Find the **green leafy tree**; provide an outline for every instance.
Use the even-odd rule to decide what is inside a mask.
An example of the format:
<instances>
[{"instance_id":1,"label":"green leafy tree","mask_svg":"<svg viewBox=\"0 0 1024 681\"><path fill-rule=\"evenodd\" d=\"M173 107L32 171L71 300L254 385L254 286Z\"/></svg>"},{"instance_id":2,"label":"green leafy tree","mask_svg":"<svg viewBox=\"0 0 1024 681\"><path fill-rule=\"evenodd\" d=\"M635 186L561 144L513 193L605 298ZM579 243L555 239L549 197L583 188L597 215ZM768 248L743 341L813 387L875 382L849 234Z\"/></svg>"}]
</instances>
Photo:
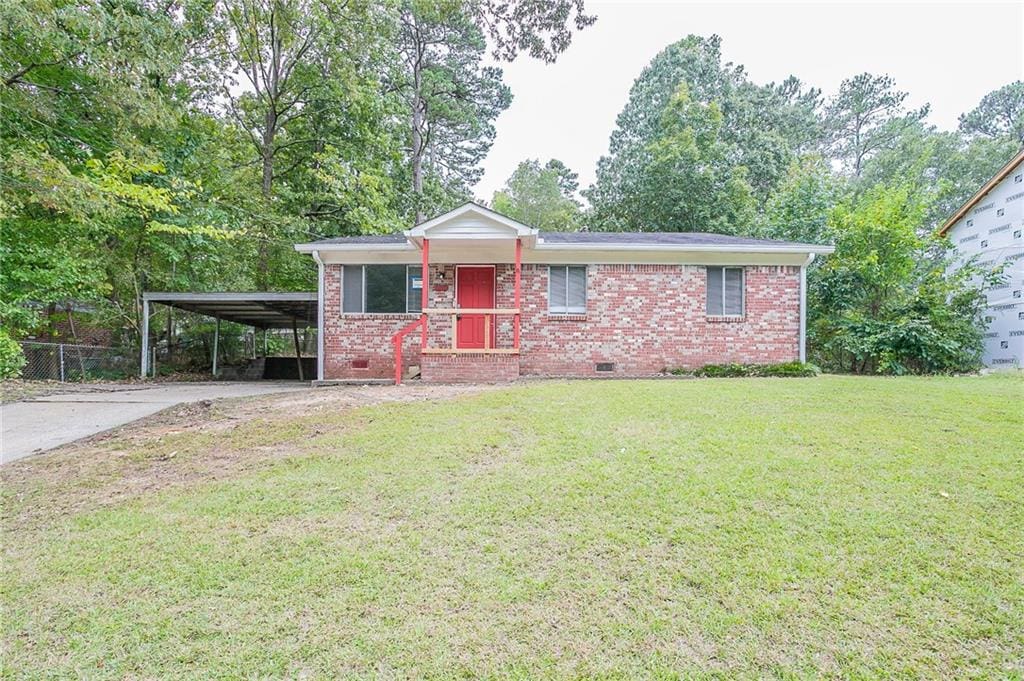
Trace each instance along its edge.
<instances>
[{"instance_id":1,"label":"green leafy tree","mask_svg":"<svg viewBox=\"0 0 1024 681\"><path fill-rule=\"evenodd\" d=\"M728 148L726 156L738 172L742 172L758 203L763 203L784 176L796 153L817 143L820 132L815 114L821 94L816 90L805 90L797 79L791 78L779 85L758 86L748 81L743 67L722 62L720 37L689 36L660 52L634 82L628 101L617 119L610 141L608 154L599 160L596 183L584 192L592 207L589 221L595 229L633 230L646 221L646 217L635 213L636 197L645 190L643 173L652 161L652 143L663 135L664 112L680 86L686 85L690 99L705 105L714 104L720 114L718 140Z\"/></svg>"},{"instance_id":2,"label":"green leafy tree","mask_svg":"<svg viewBox=\"0 0 1024 681\"><path fill-rule=\"evenodd\" d=\"M219 106L249 143L250 155L241 164L243 168L256 168L257 178L238 173L235 180L254 184L261 201L245 200L248 210L247 226L256 246L252 272L255 286L260 289L278 288L292 277L280 276L300 263L290 244L323 235L355 231L366 222L349 214L372 213L385 225L397 223L387 204L369 190L386 184L380 168L387 162L377 156L375 143L388 136L379 121L387 121L378 81L362 67L373 62L387 18L370 3L329 0L217 0L209 46L224 74L218 96L208 103L211 108ZM346 168L360 180L360 210L324 199L328 185L346 182L335 162L340 152Z\"/></svg>"},{"instance_id":3,"label":"green leafy tree","mask_svg":"<svg viewBox=\"0 0 1024 681\"><path fill-rule=\"evenodd\" d=\"M942 132L921 121L904 126L889 148L880 151L865 163L860 179L854 185L854 189L859 191L879 185L905 184L921 195L926 210L918 230L923 234L933 231L1017 152L1017 142L1009 137L990 138L982 136L970 138L958 132Z\"/></svg>"},{"instance_id":4,"label":"green leafy tree","mask_svg":"<svg viewBox=\"0 0 1024 681\"><path fill-rule=\"evenodd\" d=\"M807 243L827 243L832 236L829 226L830 216L843 191L842 182L834 176L826 161L818 155L808 155L792 163L785 178L775 193L769 198L762 215L761 237Z\"/></svg>"},{"instance_id":5,"label":"green leafy tree","mask_svg":"<svg viewBox=\"0 0 1024 681\"><path fill-rule=\"evenodd\" d=\"M433 194L450 195L456 200L464 198L483 172L479 165L489 150L495 135L493 120L511 103L511 93L503 83L501 69L483 64L486 47L485 36L461 4L434 0L407 0L400 5L398 44L402 68L396 73L392 87L402 96L411 115L409 169L416 221L422 221L427 213L454 201L441 198L441 206L427 206L425 183L435 183Z\"/></svg>"},{"instance_id":6,"label":"green leafy tree","mask_svg":"<svg viewBox=\"0 0 1024 681\"><path fill-rule=\"evenodd\" d=\"M202 186L177 172L176 155L186 153L179 135L197 115L190 108L190 90L176 82L200 31L202 8L151 3L107 3L27 2L18 0L0 6L0 21L4 31L0 56L0 107L4 111L0 133L0 205L3 211L0 243L4 264L0 278L0 316L13 334L31 330L40 323L40 315L67 301L88 301L112 312L114 327L138 328L138 293L146 283L147 261L159 250L169 252L185 239L220 245L231 231L192 212ZM190 72L197 83L202 81L201 69Z\"/></svg>"},{"instance_id":7,"label":"green leafy tree","mask_svg":"<svg viewBox=\"0 0 1024 681\"><path fill-rule=\"evenodd\" d=\"M465 199L482 174L480 164L494 142L494 120L511 103L511 93L502 81L502 69L484 63L489 39L492 48L491 56L498 61L513 61L521 52L550 63L569 46L574 31L590 26L596 18L585 14L583 0L555 0L548 2L473 0L402 0L397 7L397 32L398 66L390 79L389 88L400 96L409 115L408 181L416 221Z\"/></svg>"},{"instance_id":8,"label":"green leafy tree","mask_svg":"<svg viewBox=\"0 0 1024 681\"><path fill-rule=\"evenodd\" d=\"M571 44L574 29L580 31L594 24L597 17L586 13L584 0L546 0L542 3L531 0L465 0L464 5L468 13L487 36L492 47L492 57L499 61L513 61L521 52L546 63L553 63Z\"/></svg>"},{"instance_id":9,"label":"green leafy tree","mask_svg":"<svg viewBox=\"0 0 1024 681\"><path fill-rule=\"evenodd\" d=\"M979 366L982 337L981 313L984 303L984 287L993 282L971 265L950 273L948 269L948 243L918 234L925 207L920 196L906 186L877 186L836 206L829 223L837 250L815 271L809 281L809 345L814 359L827 369L860 373L929 373L971 371Z\"/></svg>"},{"instance_id":10,"label":"green leafy tree","mask_svg":"<svg viewBox=\"0 0 1024 681\"><path fill-rule=\"evenodd\" d=\"M496 211L544 231L573 231L579 228L580 204L575 195L578 184L575 174L559 161L553 159L542 166L538 160L528 160L521 162L506 183L503 189L494 194L492 208Z\"/></svg>"},{"instance_id":11,"label":"green leafy tree","mask_svg":"<svg viewBox=\"0 0 1024 681\"><path fill-rule=\"evenodd\" d=\"M631 205L635 215L642 221L636 226L643 231L708 231L726 233L741 233L752 229L755 212L755 203L745 167L731 165L729 157L729 145L722 140L722 114L716 102L707 105L691 100L687 86L682 84L662 115L662 134L649 145L650 162L642 171L642 188Z\"/></svg>"},{"instance_id":12,"label":"green leafy tree","mask_svg":"<svg viewBox=\"0 0 1024 681\"><path fill-rule=\"evenodd\" d=\"M960 116L959 121L959 131L971 136L982 136L995 139L1009 137L1019 144L1024 144L1024 81L1018 80L985 95L977 107L971 111Z\"/></svg>"},{"instance_id":13,"label":"green leafy tree","mask_svg":"<svg viewBox=\"0 0 1024 681\"><path fill-rule=\"evenodd\" d=\"M908 112L904 103L909 94L896 89L894 79L888 76L880 76L864 73L843 81L837 94L829 100L824 112L829 151L855 178L860 176L867 161L881 151L895 147L904 131L923 120L929 112L929 105Z\"/></svg>"}]
</instances>

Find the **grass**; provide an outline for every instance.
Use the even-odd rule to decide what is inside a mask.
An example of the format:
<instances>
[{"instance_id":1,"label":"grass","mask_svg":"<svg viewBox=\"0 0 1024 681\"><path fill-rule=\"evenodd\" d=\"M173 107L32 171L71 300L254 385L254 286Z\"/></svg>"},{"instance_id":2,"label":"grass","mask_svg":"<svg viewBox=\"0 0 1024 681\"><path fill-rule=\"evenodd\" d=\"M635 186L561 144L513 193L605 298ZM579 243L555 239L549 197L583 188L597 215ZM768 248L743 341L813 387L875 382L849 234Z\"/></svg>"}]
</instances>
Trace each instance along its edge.
<instances>
[{"instance_id":1,"label":"grass","mask_svg":"<svg viewBox=\"0 0 1024 681\"><path fill-rule=\"evenodd\" d=\"M105 678L448 677L942 677L1024 677L1024 381L1019 375L957 378L854 378L538 383L446 401L383 405L346 412L252 420L214 437L183 430L134 455L175 467L182 478L214 453L289 446L296 450L214 479L199 478L100 505L61 507L62 500L100 488L87 475L65 490L24 476L4 489L3 673L6 678L73 677Z\"/></svg>"}]
</instances>

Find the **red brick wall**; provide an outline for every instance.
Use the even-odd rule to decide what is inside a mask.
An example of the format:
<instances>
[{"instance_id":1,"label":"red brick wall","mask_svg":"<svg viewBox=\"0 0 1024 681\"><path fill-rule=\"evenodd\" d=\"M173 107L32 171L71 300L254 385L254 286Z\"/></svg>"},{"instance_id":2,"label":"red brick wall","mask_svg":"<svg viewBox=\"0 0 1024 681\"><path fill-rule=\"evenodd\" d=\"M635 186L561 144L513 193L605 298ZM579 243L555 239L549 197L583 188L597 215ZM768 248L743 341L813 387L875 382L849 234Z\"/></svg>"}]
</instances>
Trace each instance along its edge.
<instances>
[{"instance_id":1,"label":"red brick wall","mask_svg":"<svg viewBox=\"0 0 1024 681\"><path fill-rule=\"evenodd\" d=\"M726 362L775 363L799 358L799 266L750 266L745 268L745 316L739 320L706 317L706 267L683 265L604 265L588 267L586 315L555 316L547 314L547 266L531 265L523 267L523 312L520 367L523 375L603 376L608 375L635 376L651 375L676 367L696 368L705 364ZM595 371L598 362L615 364L611 374Z\"/></svg>"},{"instance_id":2,"label":"red brick wall","mask_svg":"<svg viewBox=\"0 0 1024 681\"><path fill-rule=\"evenodd\" d=\"M547 265L524 265L522 273L522 303L521 356L516 364L521 374L548 376L645 376L676 367L694 368L710 363L732 362L775 363L799 358L799 266L750 266L745 268L745 317L737 320L705 316L706 270L702 265L596 265L588 267L587 314L558 317L547 313ZM393 375L391 336L418 315L340 315L340 266L328 265L325 272L325 378L389 377ZM430 357L431 368L424 367L424 380L455 381L459 370L474 377L463 380L503 380L511 364L475 363L464 357ZM436 307L454 306L455 266L431 265L431 304ZM513 266L497 265L496 307L514 306ZM450 317L432 317L429 330L430 347L450 346ZM407 337L403 352L405 365L420 364L418 330ZM512 319L500 318L497 323L497 347L512 346ZM612 373L596 372L598 362L610 362L615 365ZM368 369L352 369L352 360L368 360Z\"/></svg>"},{"instance_id":3,"label":"red brick wall","mask_svg":"<svg viewBox=\"0 0 1024 681\"><path fill-rule=\"evenodd\" d=\"M326 265L324 275L324 379L356 378L390 378L394 376L394 361L391 337L400 329L418 318L419 314L341 314L341 265ZM407 367L419 363L419 332L407 335L403 348L403 364ZM353 367L353 362L366 361L369 368L359 369Z\"/></svg>"}]
</instances>

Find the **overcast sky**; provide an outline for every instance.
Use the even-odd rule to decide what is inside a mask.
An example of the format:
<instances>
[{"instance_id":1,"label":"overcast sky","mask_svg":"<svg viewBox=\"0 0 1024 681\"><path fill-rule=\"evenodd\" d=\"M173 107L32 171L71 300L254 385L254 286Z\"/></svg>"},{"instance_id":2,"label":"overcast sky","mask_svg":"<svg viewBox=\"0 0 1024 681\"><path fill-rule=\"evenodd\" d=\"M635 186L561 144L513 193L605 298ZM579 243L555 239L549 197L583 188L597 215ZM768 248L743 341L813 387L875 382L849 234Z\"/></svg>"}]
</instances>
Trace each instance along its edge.
<instances>
[{"instance_id":1,"label":"overcast sky","mask_svg":"<svg viewBox=\"0 0 1024 681\"><path fill-rule=\"evenodd\" d=\"M656 54L667 45L690 34L722 36L724 60L744 65L755 83L779 82L792 74L830 95L844 78L863 72L893 75L899 88L910 93L909 105L932 104L930 122L942 129L954 129L960 114L973 108L986 93L1024 76L1024 2L982 3L796 3L598 2L587 0L587 10L598 15L598 23L575 36L572 45L552 66L525 57L503 67L515 100L497 121L497 139L484 163L485 175L475 189L476 197L489 201L521 160L558 158L579 174L582 188L592 183L597 159L607 151L608 139L634 80Z\"/></svg>"}]
</instances>

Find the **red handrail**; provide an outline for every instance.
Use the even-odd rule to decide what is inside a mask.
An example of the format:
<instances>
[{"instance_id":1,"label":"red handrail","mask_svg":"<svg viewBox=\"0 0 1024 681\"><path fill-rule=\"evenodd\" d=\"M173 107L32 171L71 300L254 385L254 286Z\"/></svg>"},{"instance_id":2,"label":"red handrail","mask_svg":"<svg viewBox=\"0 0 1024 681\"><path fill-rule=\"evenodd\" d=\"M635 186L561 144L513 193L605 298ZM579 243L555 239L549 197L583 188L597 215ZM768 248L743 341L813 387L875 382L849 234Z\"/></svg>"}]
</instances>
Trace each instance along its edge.
<instances>
[{"instance_id":1,"label":"red handrail","mask_svg":"<svg viewBox=\"0 0 1024 681\"><path fill-rule=\"evenodd\" d=\"M394 347L395 365L395 385L401 385L402 365L402 342L407 334L416 329L419 325L424 324L425 317L421 317L407 325L393 335L391 340Z\"/></svg>"}]
</instances>

